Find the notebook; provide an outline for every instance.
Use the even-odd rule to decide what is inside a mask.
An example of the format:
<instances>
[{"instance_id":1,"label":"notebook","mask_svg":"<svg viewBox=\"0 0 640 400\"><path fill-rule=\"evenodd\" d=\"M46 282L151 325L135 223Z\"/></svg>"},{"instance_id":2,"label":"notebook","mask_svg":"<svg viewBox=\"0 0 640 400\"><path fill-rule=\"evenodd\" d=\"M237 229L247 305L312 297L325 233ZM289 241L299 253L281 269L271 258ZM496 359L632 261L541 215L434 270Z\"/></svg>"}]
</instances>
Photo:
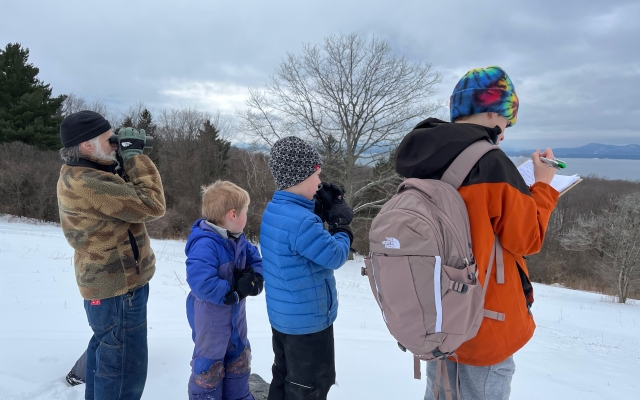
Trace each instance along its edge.
<instances>
[{"instance_id":1,"label":"notebook","mask_svg":"<svg viewBox=\"0 0 640 400\"><path fill-rule=\"evenodd\" d=\"M582 181L580 177L576 175L569 176L556 174L550 185L562 195ZM535 181L534 174L533 164L532 160L529 160L519 166L518 169L526 184L529 186L533 185Z\"/></svg>"}]
</instances>

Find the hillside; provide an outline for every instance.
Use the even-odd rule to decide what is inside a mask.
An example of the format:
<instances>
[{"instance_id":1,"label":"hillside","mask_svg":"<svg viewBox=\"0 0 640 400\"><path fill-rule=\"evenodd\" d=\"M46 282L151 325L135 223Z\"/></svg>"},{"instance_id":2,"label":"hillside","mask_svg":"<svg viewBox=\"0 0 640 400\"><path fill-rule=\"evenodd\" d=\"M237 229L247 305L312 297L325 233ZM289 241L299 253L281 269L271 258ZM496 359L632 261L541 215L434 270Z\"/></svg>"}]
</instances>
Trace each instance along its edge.
<instances>
[{"instance_id":1,"label":"hillside","mask_svg":"<svg viewBox=\"0 0 640 400\"><path fill-rule=\"evenodd\" d=\"M64 381L64 376L84 349L91 334L76 284L71 259L72 253L58 226L9 221L7 217L0 217L0 398L4 400L81 400L85 386L69 388ZM532 309L538 325L534 338L516 356L517 371L513 382L512 399L635 399L640 389L637 377L640 368L640 306L614 304L601 295L535 284L536 301ZM426 380L414 381L411 356L401 352L385 327L366 280L360 276L361 259L348 263L336 273L340 302L339 315L335 325L337 376L338 385L332 388L329 399L422 399ZM190 371L189 363L192 351L191 335L185 316L185 298L188 291L185 281L183 242L151 240L158 262L156 275L150 283L149 316L149 373L143 400L186 399L186 385ZM263 295L248 301L249 336L253 350L253 370L269 381L272 361L271 334Z\"/></svg>"}]
</instances>

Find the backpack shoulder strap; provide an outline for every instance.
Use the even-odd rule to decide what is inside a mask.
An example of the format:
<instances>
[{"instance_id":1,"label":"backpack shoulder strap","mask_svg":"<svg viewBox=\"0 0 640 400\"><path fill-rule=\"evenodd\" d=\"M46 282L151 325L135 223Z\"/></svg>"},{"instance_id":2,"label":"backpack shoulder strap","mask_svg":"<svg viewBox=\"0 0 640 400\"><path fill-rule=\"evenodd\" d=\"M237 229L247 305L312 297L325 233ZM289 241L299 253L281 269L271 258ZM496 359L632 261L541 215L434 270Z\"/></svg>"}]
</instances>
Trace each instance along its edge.
<instances>
[{"instance_id":1,"label":"backpack shoulder strap","mask_svg":"<svg viewBox=\"0 0 640 400\"><path fill-rule=\"evenodd\" d=\"M488 266L486 272L485 280L483 288L483 299L484 299L491 278L492 268L495 259L497 269L496 273L496 277L499 284L504 284L504 263L502 255L502 247L497 235L495 235L494 243ZM485 309L484 309L484 317L500 321L505 321L505 314Z\"/></svg>"},{"instance_id":2,"label":"backpack shoulder strap","mask_svg":"<svg viewBox=\"0 0 640 400\"><path fill-rule=\"evenodd\" d=\"M458 189L473 167L480 159L483 155L492 150L501 148L497 145L494 145L484 140L480 140L469 146L461 153L456 158L442 176L441 181L445 182Z\"/></svg>"}]
</instances>

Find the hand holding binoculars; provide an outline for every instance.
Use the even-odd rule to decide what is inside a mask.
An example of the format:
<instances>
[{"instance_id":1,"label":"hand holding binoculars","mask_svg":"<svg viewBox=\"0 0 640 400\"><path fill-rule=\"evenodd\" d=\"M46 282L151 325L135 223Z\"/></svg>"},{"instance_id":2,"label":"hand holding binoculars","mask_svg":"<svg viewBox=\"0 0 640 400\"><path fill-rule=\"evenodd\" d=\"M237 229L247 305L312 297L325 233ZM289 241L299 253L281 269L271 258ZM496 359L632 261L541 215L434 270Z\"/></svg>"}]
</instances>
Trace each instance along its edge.
<instances>
[{"instance_id":1,"label":"hand holding binoculars","mask_svg":"<svg viewBox=\"0 0 640 400\"><path fill-rule=\"evenodd\" d=\"M316 196L322 205L326 209L330 209L335 201L341 202L343 197L345 193L344 189L337 185L332 183L322 182L319 186Z\"/></svg>"}]
</instances>

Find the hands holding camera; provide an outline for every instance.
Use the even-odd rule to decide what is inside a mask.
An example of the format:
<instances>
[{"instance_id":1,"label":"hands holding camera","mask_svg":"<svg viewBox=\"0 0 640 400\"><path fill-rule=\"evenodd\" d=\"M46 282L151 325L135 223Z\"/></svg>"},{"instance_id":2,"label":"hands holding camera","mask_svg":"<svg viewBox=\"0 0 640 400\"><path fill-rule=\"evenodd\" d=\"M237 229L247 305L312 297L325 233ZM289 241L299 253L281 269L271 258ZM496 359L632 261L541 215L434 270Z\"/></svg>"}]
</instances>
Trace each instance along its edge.
<instances>
[{"instance_id":1,"label":"hands holding camera","mask_svg":"<svg viewBox=\"0 0 640 400\"><path fill-rule=\"evenodd\" d=\"M256 296L262 292L264 281L262 275L255 273L253 267L249 267L242 270L238 269L234 269L234 281L235 283L231 290L225 295L224 304L228 305L232 305L237 303L248 296Z\"/></svg>"},{"instance_id":2,"label":"hands holding camera","mask_svg":"<svg viewBox=\"0 0 640 400\"><path fill-rule=\"evenodd\" d=\"M334 184L323 182L316 193L315 200L316 202L314 211L322 220L328 223L329 231L332 235L338 232L344 232L349 236L351 244L353 241L353 234L349 226L353 218L353 212L344 199L344 195L345 191L340 187Z\"/></svg>"}]
</instances>

